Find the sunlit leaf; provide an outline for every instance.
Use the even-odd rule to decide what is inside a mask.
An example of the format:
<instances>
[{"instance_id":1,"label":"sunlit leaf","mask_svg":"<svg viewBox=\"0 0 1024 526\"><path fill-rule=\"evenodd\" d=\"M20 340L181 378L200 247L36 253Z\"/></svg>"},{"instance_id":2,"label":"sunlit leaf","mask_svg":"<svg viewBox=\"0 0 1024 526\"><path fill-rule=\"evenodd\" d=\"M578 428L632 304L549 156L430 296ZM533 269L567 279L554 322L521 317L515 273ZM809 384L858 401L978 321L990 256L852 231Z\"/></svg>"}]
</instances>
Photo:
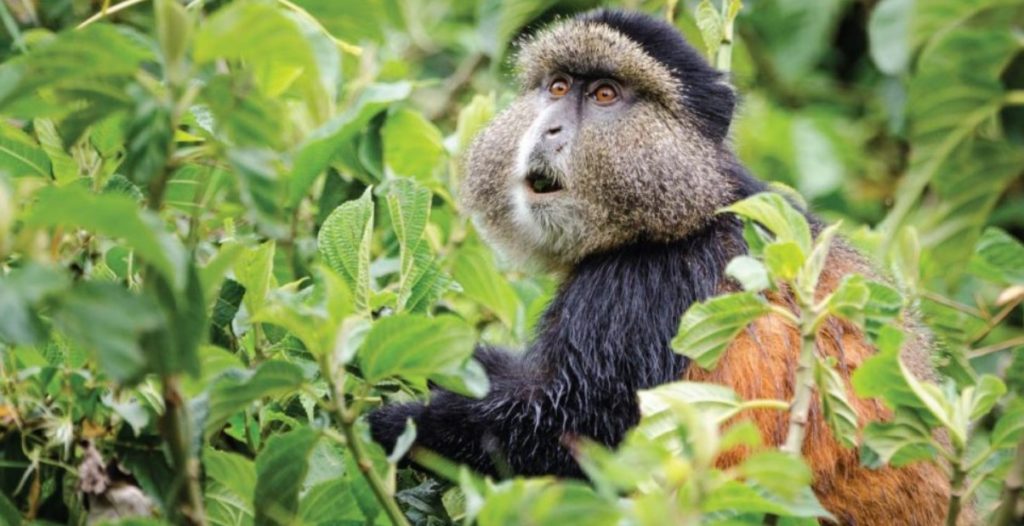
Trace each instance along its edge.
<instances>
[{"instance_id":1,"label":"sunlit leaf","mask_svg":"<svg viewBox=\"0 0 1024 526\"><path fill-rule=\"evenodd\" d=\"M681 320L678 333L672 341L672 347L675 351L692 359L705 368L714 368L722 354L735 337L750 323L759 317L770 312L771 308L765 300L753 293L745 292L718 296L692 306L686 311Z\"/></svg>"}]
</instances>

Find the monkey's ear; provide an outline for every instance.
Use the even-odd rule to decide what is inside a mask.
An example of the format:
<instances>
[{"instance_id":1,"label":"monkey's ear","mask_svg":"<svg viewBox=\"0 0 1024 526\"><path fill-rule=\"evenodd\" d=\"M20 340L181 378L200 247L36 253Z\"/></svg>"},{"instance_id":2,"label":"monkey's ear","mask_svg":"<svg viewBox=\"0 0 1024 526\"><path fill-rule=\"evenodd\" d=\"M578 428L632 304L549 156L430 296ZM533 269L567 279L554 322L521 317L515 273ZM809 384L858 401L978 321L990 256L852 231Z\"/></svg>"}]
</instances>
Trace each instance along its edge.
<instances>
[{"instance_id":1,"label":"monkey's ear","mask_svg":"<svg viewBox=\"0 0 1024 526\"><path fill-rule=\"evenodd\" d=\"M698 125L702 132L717 143L723 141L728 134L737 101L737 95L734 89L724 77L719 78L706 83L698 89L689 90L683 95L684 103L699 119Z\"/></svg>"}]
</instances>

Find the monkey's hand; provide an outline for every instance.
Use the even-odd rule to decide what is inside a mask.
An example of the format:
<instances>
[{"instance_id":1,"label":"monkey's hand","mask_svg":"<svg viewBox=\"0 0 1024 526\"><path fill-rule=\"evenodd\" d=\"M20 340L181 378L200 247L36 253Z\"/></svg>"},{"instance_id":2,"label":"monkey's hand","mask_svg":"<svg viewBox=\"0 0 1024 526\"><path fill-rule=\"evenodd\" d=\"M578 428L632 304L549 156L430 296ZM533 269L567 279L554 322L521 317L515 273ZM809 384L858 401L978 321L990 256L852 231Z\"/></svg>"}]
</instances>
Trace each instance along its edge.
<instances>
[{"instance_id":1,"label":"monkey's hand","mask_svg":"<svg viewBox=\"0 0 1024 526\"><path fill-rule=\"evenodd\" d=\"M368 417L368 421L372 438L383 447L388 454L393 451L398 438L402 434L406 427L407 420L411 418L414 422L419 419L426 407L420 403L407 403L384 406L370 413Z\"/></svg>"}]
</instances>

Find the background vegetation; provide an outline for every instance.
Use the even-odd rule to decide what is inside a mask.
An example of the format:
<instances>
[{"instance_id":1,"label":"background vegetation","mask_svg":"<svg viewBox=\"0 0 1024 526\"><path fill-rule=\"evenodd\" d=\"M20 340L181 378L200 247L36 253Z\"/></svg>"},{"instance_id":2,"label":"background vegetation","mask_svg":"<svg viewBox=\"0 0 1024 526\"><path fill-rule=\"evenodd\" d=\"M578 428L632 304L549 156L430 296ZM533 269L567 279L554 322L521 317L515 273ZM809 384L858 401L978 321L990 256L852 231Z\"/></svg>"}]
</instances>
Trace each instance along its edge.
<instances>
[{"instance_id":1,"label":"background vegetation","mask_svg":"<svg viewBox=\"0 0 1024 526\"><path fill-rule=\"evenodd\" d=\"M512 272L495 260L457 208L459 157L476 131L512 97L508 61L515 37L553 19L598 5L591 0L195 0L189 1L7 0L0 4L0 115L0 468L0 523L244 524L521 524L708 524L813 523L823 515L793 444L760 453L733 470L713 469L716 451L760 440L746 425L720 433L717 424L753 405L789 410L789 401L742 402L726 389L682 382L643 395L648 417L616 453L585 445L579 453L593 484L520 478L494 483L420 451L436 476L395 465L410 441L387 453L369 441L361 415L384 401L423 396L428 380L477 397L488 389L481 367L470 358L475 340L521 347L554 288L552 277ZM812 337L822 314L842 316L864 325L881 351L854 379L858 394L882 397L898 416L892 423L856 430L830 364L805 352L804 403L817 388L832 431L871 464L941 461L953 482L951 522L969 500L986 522L1008 525L1021 516L1020 488L1024 478L1024 314L1024 147L1024 0L749 0L731 24L736 2L625 0L620 5L668 17L713 59L730 65L743 102L731 135L741 157L758 176L796 188L815 210L893 273L891 286L851 278L833 297L790 320ZM758 198L733 210L763 225L749 231L754 254L729 268L748 291L695 307L684 318L677 346L704 366L712 366L732 331L766 310L757 292L786 283L805 289L817 279L822 245L801 228L781 200ZM914 311L934 332L941 383L913 381L896 362L900 318ZM937 428L946 429L948 444L931 438Z\"/></svg>"}]
</instances>

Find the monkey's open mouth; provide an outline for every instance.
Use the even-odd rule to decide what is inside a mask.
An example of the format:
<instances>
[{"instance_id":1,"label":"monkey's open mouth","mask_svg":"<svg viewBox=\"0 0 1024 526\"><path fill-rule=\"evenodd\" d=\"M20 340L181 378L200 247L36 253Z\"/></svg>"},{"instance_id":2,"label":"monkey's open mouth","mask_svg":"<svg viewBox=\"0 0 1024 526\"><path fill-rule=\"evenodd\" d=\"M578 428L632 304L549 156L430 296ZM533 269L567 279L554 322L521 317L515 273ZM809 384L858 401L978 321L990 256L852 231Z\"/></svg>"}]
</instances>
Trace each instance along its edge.
<instances>
[{"instance_id":1,"label":"monkey's open mouth","mask_svg":"<svg viewBox=\"0 0 1024 526\"><path fill-rule=\"evenodd\" d=\"M564 189L557 177L547 173L539 171L531 171L527 176L526 181L527 185L534 193L543 194L556 192Z\"/></svg>"}]
</instances>

